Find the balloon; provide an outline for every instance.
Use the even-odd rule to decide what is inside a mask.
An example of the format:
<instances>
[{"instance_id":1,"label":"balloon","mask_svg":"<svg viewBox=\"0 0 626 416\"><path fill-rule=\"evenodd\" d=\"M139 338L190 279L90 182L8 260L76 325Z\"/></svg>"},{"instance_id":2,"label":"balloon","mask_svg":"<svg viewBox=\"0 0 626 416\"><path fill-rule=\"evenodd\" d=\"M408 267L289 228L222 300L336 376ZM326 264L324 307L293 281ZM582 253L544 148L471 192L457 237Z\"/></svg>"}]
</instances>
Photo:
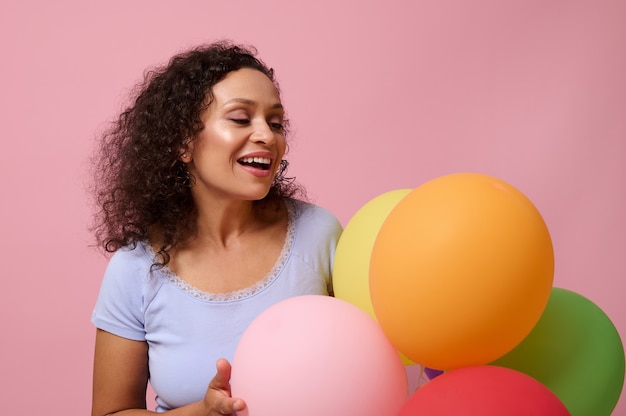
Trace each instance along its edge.
<instances>
[{"instance_id":1,"label":"balloon","mask_svg":"<svg viewBox=\"0 0 626 416\"><path fill-rule=\"evenodd\" d=\"M553 288L548 304L541 318L533 330L517 347L493 363L498 365L518 370L533 377L541 382L557 395L573 415L603 416L611 414L619 399L624 383L625 364L624 349L618 332L606 314L592 302L579 294L560 288Z\"/></svg>"},{"instance_id":2,"label":"balloon","mask_svg":"<svg viewBox=\"0 0 626 416\"><path fill-rule=\"evenodd\" d=\"M245 331L236 349L232 364L231 383L232 396L244 399L247 405L247 411L238 412L238 416L291 416L348 415L373 416L397 413L408 398L407 376L399 356L375 320L350 303L329 296L305 295L287 299L275 304L260 314Z\"/></svg>"},{"instance_id":3,"label":"balloon","mask_svg":"<svg viewBox=\"0 0 626 416\"><path fill-rule=\"evenodd\" d=\"M424 372L428 378L432 380L433 379L438 376L444 373L443 371L430 368L429 367L425 367L424 370Z\"/></svg>"},{"instance_id":4,"label":"balloon","mask_svg":"<svg viewBox=\"0 0 626 416\"><path fill-rule=\"evenodd\" d=\"M389 213L401 199L411 192L411 189L400 189L387 192L374 198L361 207L345 226L337 245L334 259L333 272L333 287L335 297L347 301L367 312L370 316L376 317L371 302L369 283L369 274L370 258L374 242L381 226Z\"/></svg>"},{"instance_id":5,"label":"balloon","mask_svg":"<svg viewBox=\"0 0 626 416\"><path fill-rule=\"evenodd\" d=\"M413 190L392 209L380 229L372 250L370 268L370 289L373 308L380 324L394 346L410 359L426 366L443 370L488 363L506 354L524 339L538 321L548 301L553 280L554 256L550 234L539 212L529 199L514 187L499 179L481 174L466 173L448 175L433 180Z\"/></svg>"},{"instance_id":6,"label":"balloon","mask_svg":"<svg viewBox=\"0 0 626 416\"><path fill-rule=\"evenodd\" d=\"M371 252L380 227L392 208L405 196L409 193L412 189L400 189L387 192L376 197L363 205L350 220L344 229L338 242L335 254L333 269L333 287L335 297L346 301L360 308L376 319L371 300L369 286L369 268ZM405 365L414 364L404 356L401 356Z\"/></svg>"},{"instance_id":7,"label":"balloon","mask_svg":"<svg viewBox=\"0 0 626 416\"><path fill-rule=\"evenodd\" d=\"M426 383L411 396L397 416L416 416L420 415L437 416L461 415L466 416L568 416L569 412L554 393L538 381L527 375L511 369L494 366L472 366L447 372Z\"/></svg>"}]
</instances>

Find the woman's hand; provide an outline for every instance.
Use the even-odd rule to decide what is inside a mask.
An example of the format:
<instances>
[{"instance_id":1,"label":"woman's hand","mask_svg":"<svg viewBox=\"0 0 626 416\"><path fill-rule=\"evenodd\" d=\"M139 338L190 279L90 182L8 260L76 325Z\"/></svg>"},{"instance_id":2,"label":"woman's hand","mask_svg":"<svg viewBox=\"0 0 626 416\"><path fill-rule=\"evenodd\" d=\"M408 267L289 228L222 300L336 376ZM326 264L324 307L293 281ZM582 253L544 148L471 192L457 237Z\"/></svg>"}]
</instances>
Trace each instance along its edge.
<instances>
[{"instance_id":1,"label":"woman's hand","mask_svg":"<svg viewBox=\"0 0 626 416\"><path fill-rule=\"evenodd\" d=\"M204 403L209 412L208 415L231 415L235 412L245 409L245 404L242 399L232 398L230 386L231 366L229 362L225 359L221 359L216 362L217 373L210 383L204 398Z\"/></svg>"}]
</instances>

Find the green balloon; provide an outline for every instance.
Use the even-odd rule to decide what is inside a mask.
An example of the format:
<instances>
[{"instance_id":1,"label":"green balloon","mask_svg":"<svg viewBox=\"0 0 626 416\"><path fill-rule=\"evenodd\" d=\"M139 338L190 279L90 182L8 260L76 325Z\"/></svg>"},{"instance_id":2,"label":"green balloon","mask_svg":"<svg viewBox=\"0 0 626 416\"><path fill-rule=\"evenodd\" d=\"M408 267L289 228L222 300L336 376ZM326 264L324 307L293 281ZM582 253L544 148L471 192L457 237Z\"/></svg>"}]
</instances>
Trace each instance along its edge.
<instances>
[{"instance_id":1,"label":"green balloon","mask_svg":"<svg viewBox=\"0 0 626 416\"><path fill-rule=\"evenodd\" d=\"M576 293L560 288L553 288L546 308L537 324L527 337L513 350L491 364L514 369L533 377L545 385L558 396L573 416L609 416L618 402L624 382L625 370L625 362L624 349L619 334L611 321L601 309L588 299Z\"/></svg>"}]
</instances>

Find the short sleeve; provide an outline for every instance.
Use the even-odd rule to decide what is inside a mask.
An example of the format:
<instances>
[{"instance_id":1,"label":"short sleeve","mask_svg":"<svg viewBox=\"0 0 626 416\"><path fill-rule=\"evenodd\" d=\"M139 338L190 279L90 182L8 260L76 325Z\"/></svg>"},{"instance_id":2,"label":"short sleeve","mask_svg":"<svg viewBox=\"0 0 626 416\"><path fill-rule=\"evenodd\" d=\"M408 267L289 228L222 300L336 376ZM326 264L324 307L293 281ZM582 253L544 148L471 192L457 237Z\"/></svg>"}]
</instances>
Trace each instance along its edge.
<instances>
[{"instance_id":1,"label":"short sleeve","mask_svg":"<svg viewBox=\"0 0 626 416\"><path fill-rule=\"evenodd\" d=\"M328 253L328 260L326 263L327 281L327 289L329 294L334 292L332 281L332 273L336 248L343 229L340 223L334 215L329 211L323 208L317 207L318 214L317 215L318 220L316 225L322 236L321 240L323 243L321 247L322 253Z\"/></svg>"},{"instance_id":2,"label":"short sleeve","mask_svg":"<svg viewBox=\"0 0 626 416\"><path fill-rule=\"evenodd\" d=\"M328 210L319 206L299 201L299 210L298 227L295 251L298 256L317 273L324 278L328 293L333 293L332 280L332 271L336 247L339 239L343 230L342 226L335 216Z\"/></svg>"},{"instance_id":3,"label":"short sleeve","mask_svg":"<svg viewBox=\"0 0 626 416\"><path fill-rule=\"evenodd\" d=\"M138 247L132 250L122 249L117 251L112 257L106 269L96 303L92 315L92 323L98 328L128 339L141 341L145 340L144 317L144 285L149 277L150 263L145 257L145 252Z\"/></svg>"}]
</instances>

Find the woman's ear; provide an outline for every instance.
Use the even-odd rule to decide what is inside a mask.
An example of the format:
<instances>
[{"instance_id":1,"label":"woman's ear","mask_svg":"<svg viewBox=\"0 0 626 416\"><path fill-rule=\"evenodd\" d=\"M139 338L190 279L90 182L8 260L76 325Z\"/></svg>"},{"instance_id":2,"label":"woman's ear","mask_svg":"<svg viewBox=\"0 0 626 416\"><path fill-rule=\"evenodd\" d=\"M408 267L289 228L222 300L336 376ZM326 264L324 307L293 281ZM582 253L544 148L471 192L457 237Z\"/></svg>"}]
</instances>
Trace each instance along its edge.
<instances>
[{"instance_id":1,"label":"woman's ear","mask_svg":"<svg viewBox=\"0 0 626 416\"><path fill-rule=\"evenodd\" d=\"M184 146L179 150L179 160L180 160L184 163L190 163L193 159L192 154L193 148L192 143L188 142L186 142Z\"/></svg>"},{"instance_id":2,"label":"woman's ear","mask_svg":"<svg viewBox=\"0 0 626 416\"><path fill-rule=\"evenodd\" d=\"M179 159L184 163L190 163L192 160L191 150L181 150L181 152L179 155Z\"/></svg>"}]
</instances>

